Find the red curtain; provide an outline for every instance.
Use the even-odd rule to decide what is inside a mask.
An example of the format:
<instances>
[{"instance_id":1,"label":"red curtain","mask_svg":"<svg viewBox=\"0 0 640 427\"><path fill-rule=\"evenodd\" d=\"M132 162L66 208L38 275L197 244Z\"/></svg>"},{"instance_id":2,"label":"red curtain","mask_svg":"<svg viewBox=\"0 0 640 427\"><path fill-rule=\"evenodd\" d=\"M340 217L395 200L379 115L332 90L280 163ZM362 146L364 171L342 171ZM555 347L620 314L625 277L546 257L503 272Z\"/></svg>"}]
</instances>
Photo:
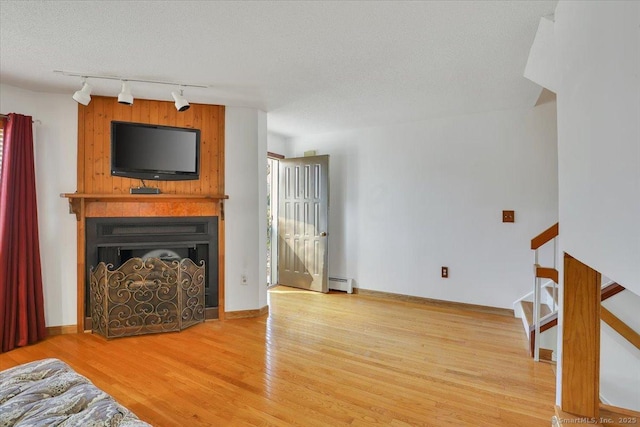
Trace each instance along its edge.
<instances>
[{"instance_id":1,"label":"red curtain","mask_svg":"<svg viewBox=\"0 0 640 427\"><path fill-rule=\"evenodd\" d=\"M2 341L1 352L36 342L46 336L41 268L39 248L34 161L34 150L31 117L11 113L4 122L3 159L2 175L0 183L0 337Z\"/></svg>"}]
</instances>

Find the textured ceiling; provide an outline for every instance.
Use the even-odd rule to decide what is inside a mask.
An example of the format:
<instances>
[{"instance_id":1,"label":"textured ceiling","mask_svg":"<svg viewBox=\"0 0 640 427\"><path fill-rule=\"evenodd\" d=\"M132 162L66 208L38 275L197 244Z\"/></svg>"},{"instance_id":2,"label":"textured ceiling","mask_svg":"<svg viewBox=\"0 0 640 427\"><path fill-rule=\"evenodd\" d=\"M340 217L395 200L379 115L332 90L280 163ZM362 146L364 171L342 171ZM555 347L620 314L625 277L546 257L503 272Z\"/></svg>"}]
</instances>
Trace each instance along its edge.
<instances>
[{"instance_id":1,"label":"textured ceiling","mask_svg":"<svg viewBox=\"0 0 640 427\"><path fill-rule=\"evenodd\" d=\"M208 89L185 89L185 96L192 102L254 107L268 112L268 130L291 136L412 121L434 117L533 106L541 89L521 76L541 17L554 12L556 1L332 2L297 2L275 1L241 2L185 1L0 1L0 82L32 90L71 94L80 87L80 79L56 74L54 70L210 85ZM169 100L171 87L132 83L134 97ZM117 81L92 81L95 94L116 96L120 89Z\"/></svg>"}]
</instances>

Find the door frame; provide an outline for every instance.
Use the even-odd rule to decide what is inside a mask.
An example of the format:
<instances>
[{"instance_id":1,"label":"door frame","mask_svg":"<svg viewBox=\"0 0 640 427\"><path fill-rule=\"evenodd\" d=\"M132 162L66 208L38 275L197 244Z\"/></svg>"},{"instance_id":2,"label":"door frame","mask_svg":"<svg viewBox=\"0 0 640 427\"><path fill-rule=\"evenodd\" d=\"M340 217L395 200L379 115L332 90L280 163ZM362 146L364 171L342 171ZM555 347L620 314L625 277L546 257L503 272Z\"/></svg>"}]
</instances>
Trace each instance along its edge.
<instances>
[{"instance_id":1,"label":"door frame","mask_svg":"<svg viewBox=\"0 0 640 427\"><path fill-rule=\"evenodd\" d=\"M267 245L269 268L267 282L267 287L272 287L278 285L278 215L279 193L278 189L279 185L279 161L285 159L284 155L279 154L272 152L267 152L268 172L268 195L269 199L267 209L267 237L268 247Z\"/></svg>"}]
</instances>

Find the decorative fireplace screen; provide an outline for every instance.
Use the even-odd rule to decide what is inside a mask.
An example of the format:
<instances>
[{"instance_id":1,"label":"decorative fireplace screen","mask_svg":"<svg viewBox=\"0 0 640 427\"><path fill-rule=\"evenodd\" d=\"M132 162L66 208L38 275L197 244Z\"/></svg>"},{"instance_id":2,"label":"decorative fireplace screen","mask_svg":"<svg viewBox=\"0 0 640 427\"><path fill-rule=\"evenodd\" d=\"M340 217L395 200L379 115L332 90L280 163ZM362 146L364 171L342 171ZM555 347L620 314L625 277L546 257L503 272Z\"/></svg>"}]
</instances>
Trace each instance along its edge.
<instances>
[{"instance_id":1,"label":"decorative fireplace screen","mask_svg":"<svg viewBox=\"0 0 640 427\"><path fill-rule=\"evenodd\" d=\"M164 261L158 258L131 258L115 270L111 270L112 265L101 262L90 273L90 291L92 331L109 338L173 331L179 331L193 325L204 321L205 313L204 297L205 277L205 265L202 261L198 266L191 259L185 258L178 261Z\"/></svg>"}]
</instances>

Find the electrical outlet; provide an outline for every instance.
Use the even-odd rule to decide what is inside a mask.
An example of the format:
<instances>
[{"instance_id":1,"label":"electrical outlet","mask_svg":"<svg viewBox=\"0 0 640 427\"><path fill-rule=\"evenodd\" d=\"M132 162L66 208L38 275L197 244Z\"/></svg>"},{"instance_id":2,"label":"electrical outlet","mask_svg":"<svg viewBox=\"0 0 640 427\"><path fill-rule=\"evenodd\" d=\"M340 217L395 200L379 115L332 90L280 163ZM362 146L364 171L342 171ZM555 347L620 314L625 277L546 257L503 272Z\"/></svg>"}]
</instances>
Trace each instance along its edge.
<instances>
[{"instance_id":1,"label":"electrical outlet","mask_svg":"<svg viewBox=\"0 0 640 427\"><path fill-rule=\"evenodd\" d=\"M444 278L448 278L449 276L449 272L448 268L449 267L443 266L441 268L441 277Z\"/></svg>"},{"instance_id":2,"label":"electrical outlet","mask_svg":"<svg viewBox=\"0 0 640 427\"><path fill-rule=\"evenodd\" d=\"M248 279L246 274L243 274L241 277L241 284L243 285L247 285L248 283Z\"/></svg>"}]
</instances>

